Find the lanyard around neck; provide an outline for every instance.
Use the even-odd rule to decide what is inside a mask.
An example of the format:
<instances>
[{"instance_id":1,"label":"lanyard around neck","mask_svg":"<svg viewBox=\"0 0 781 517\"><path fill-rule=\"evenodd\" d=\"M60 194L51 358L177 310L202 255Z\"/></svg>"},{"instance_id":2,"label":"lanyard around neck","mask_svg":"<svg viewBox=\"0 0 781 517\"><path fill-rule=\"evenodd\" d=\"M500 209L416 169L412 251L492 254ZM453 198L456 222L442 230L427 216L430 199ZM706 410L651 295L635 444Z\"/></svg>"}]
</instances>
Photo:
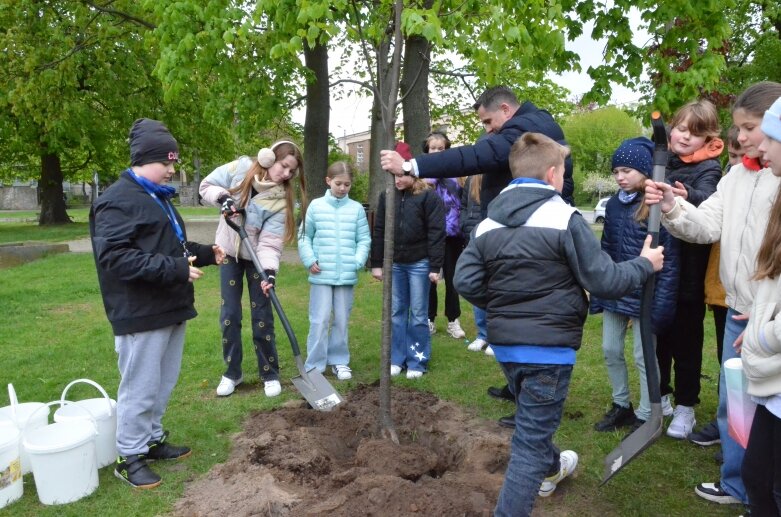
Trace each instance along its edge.
<instances>
[{"instance_id":1,"label":"lanyard around neck","mask_svg":"<svg viewBox=\"0 0 781 517\"><path fill-rule=\"evenodd\" d=\"M166 215L183 249L183 253L185 257L189 257L190 253L186 246L186 243L183 230L170 203L167 199L161 200L159 196L149 188L131 168L126 169L131 176L155 201L162 209Z\"/></svg>"}]
</instances>

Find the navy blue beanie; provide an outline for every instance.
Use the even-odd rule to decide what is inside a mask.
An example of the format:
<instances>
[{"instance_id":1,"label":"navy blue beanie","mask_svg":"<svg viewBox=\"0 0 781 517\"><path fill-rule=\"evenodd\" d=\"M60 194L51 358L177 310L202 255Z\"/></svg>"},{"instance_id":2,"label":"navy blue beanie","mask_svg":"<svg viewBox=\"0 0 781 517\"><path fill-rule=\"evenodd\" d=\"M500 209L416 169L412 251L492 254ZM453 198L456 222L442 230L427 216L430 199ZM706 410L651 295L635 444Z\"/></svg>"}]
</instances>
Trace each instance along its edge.
<instances>
[{"instance_id":1,"label":"navy blue beanie","mask_svg":"<svg viewBox=\"0 0 781 517\"><path fill-rule=\"evenodd\" d=\"M614 170L619 167L626 167L634 169L649 177L652 175L653 165L653 157L654 145L651 140L645 137L635 138L624 140L612 156L612 169Z\"/></svg>"}]
</instances>

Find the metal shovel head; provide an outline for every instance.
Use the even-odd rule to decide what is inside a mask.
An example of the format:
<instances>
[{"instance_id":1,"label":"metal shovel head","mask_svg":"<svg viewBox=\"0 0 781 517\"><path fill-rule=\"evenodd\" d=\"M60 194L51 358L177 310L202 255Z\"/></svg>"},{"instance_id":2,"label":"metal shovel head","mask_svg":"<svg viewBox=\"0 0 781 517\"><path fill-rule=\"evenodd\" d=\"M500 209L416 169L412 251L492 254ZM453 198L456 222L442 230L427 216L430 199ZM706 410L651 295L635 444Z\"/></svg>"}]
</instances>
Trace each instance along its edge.
<instances>
[{"instance_id":1,"label":"metal shovel head","mask_svg":"<svg viewBox=\"0 0 781 517\"><path fill-rule=\"evenodd\" d=\"M329 411L334 407L343 402L342 398L320 372L315 369L311 369L305 373L302 368L301 375L296 376L291 379L294 385L301 394L314 409L321 411Z\"/></svg>"},{"instance_id":2,"label":"metal shovel head","mask_svg":"<svg viewBox=\"0 0 781 517\"><path fill-rule=\"evenodd\" d=\"M604 477L601 484L605 483L622 468L647 448L661 435L662 431L663 417L660 403L652 403L651 406L652 411L651 416L645 423L627 437L606 457L604 462L605 466Z\"/></svg>"}]
</instances>

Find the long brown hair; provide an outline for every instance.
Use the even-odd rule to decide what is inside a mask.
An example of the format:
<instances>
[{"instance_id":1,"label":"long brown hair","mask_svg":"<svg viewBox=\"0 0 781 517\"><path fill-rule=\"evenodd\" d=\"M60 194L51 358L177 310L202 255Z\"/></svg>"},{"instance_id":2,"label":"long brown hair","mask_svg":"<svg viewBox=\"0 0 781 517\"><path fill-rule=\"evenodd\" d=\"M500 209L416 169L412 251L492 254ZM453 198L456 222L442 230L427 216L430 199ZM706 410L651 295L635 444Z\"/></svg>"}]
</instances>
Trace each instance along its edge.
<instances>
[{"instance_id":1,"label":"long brown hair","mask_svg":"<svg viewBox=\"0 0 781 517\"><path fill-rule=\"evenodd\" d=\"M480 197L483 174L479 174L470 177L470 187L469 196L474 199L477 204L480 204Z\"/></svg>"},{"instance_id":2,"label":"long brown hair","mask_svg":"<svg viewBox=\"0 0 781 517\"><path fill-rule=\"evenodd\" d=\"M285 193L285 228L284 241L289 244L295 241L296 233L295 214L296 189L292 181L297 177L300 185L301 207L301 219L305 217L307 206L305 179L303 173L303 160L300 149L294 144L287 142L283 142L272 146L275 154L276 162L283 160L287 156L293 156L299 164L293 176L282 183ZM252 158L253 163L240 184L228 191L232 194L239 193L239 206L246 207L252 197L253 187L253 180L257 176L260 181L266 181L268 177L268 170L260 165L256 158Z\"/></svg>"},{"instance_id":3,"label":"long brown hair","mask_svg":"<svg viewBox=\"0 0 781 517\"><path fill-rule=\"evenodd\" d=\"M754 277L757 281L766 278L776 278L781 272L781 184L770 212L768 224L757 257L757 270Z\"/></svg>"}]
</instances>

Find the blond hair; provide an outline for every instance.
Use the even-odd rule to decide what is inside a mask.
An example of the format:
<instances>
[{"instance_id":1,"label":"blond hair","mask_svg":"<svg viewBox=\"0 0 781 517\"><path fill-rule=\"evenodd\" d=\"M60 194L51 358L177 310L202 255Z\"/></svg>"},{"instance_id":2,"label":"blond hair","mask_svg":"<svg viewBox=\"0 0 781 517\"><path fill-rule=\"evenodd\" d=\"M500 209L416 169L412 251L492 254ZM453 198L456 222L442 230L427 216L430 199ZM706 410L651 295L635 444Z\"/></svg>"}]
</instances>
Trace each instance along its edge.
<instances>
[{"instance_id":1,"label":"blond hair","mask_svg":"<svg viewBox=\"0 0 781 517\"><path fill-rule=\"evenodd\" d=\"M544 180L547 171L552 167L562 167L570 149L558 143L549 137L540 133L526 132L512 146L509 157L509 164L513 178L526 177Z\"/></svg>"}]
</instances>

